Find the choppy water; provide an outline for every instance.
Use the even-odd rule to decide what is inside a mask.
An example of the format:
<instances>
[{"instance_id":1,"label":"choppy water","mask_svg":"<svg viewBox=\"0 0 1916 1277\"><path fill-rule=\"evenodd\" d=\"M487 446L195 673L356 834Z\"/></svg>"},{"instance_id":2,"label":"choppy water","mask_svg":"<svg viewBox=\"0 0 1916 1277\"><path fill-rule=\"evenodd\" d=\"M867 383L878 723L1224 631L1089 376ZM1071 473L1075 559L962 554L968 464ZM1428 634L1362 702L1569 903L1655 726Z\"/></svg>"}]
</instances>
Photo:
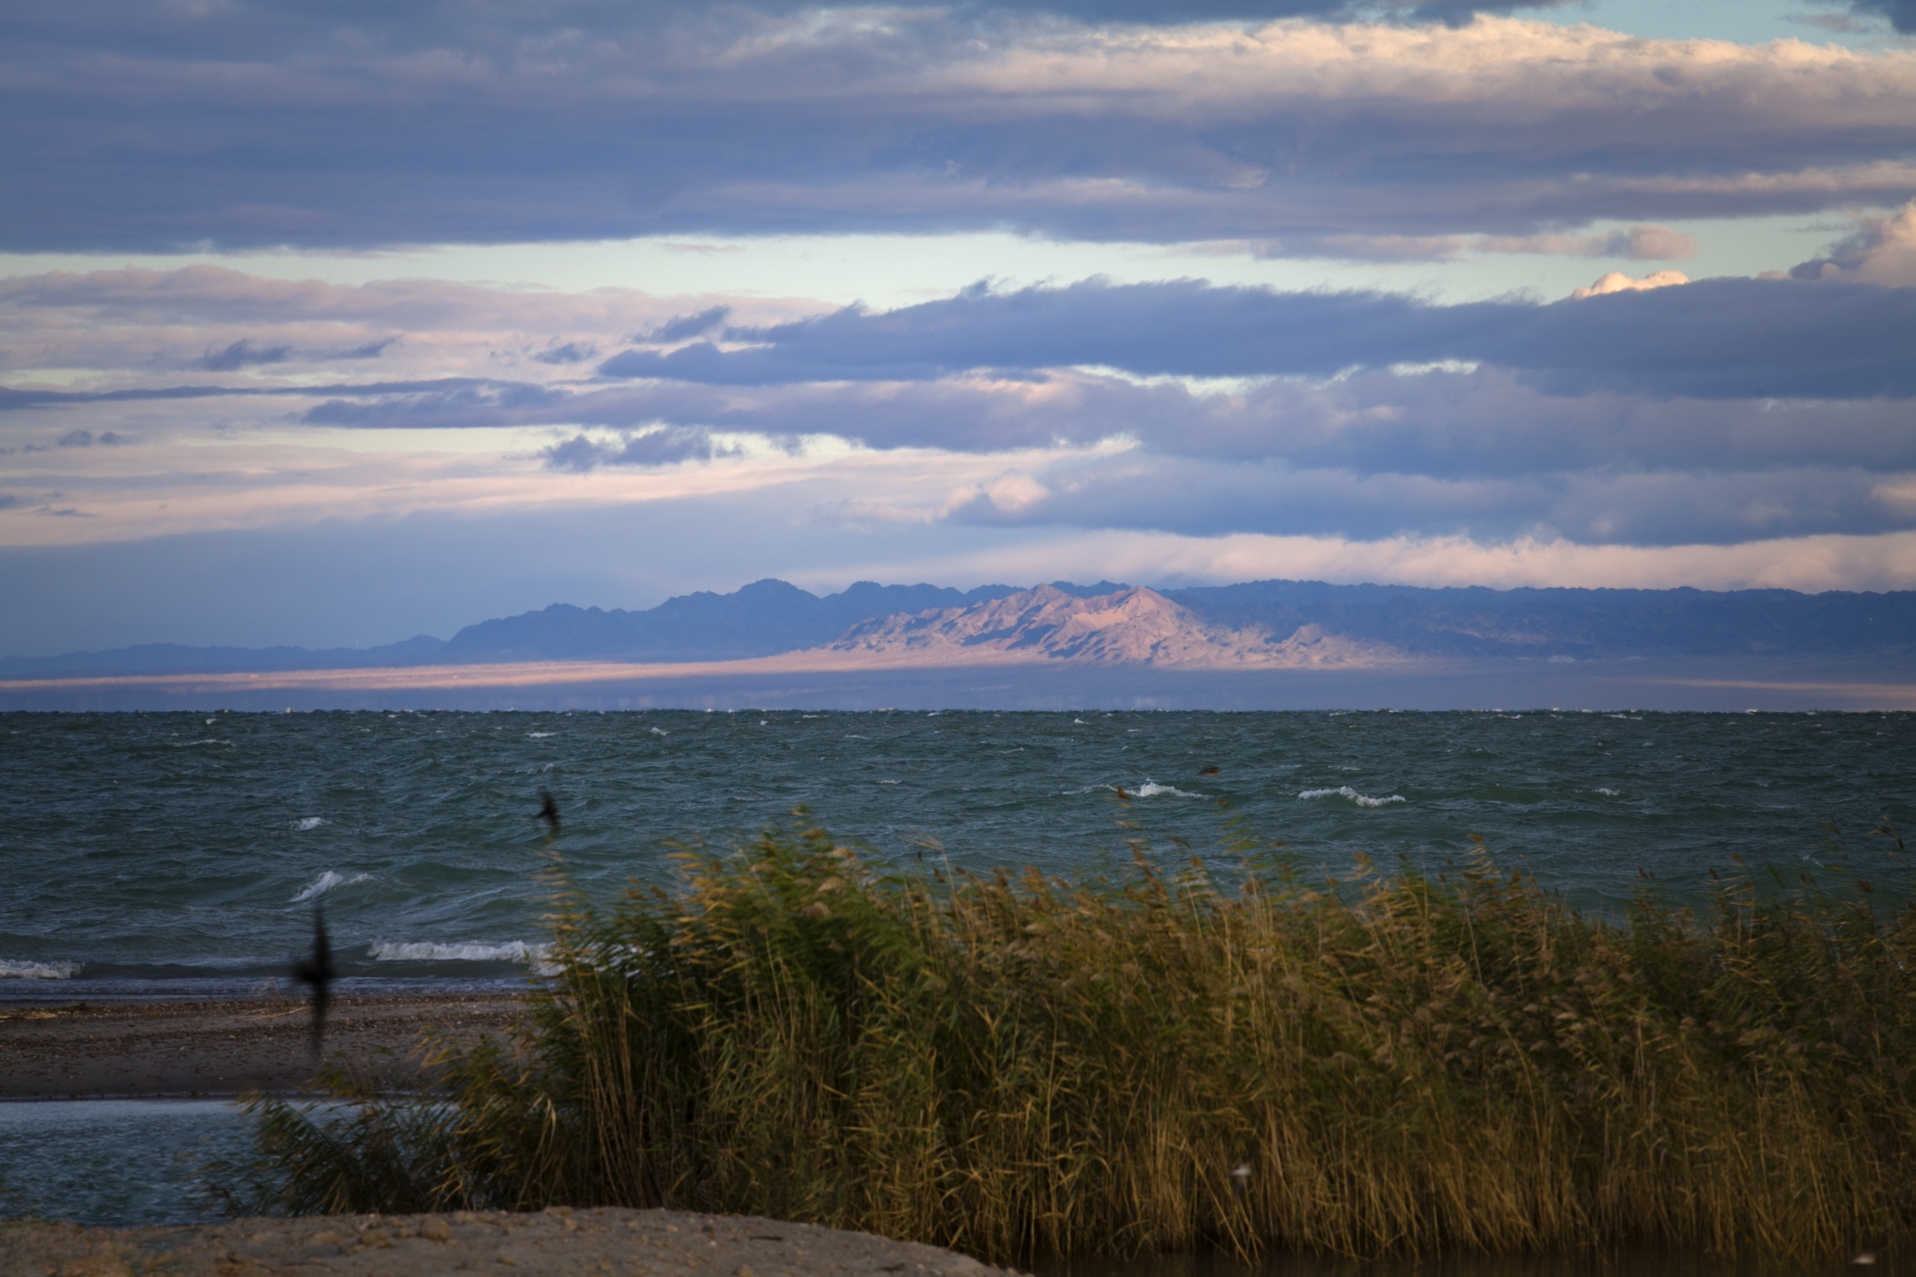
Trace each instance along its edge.
<instances>
[{"instance_id":1,"label":"choppy water","mask_svg":"<svg viewBox=\"0 0 1916 1277\"><path fill-rule=\"evenodd\" d=\"M541 939L539 789L555 794L565 819L558 847L581 882L608 895L629 878L669 875L667 839L702 838L721 847L804 803L834 833L903 859L934 837L961 866L1033 863L1053 872L1090 868L1122 849L1117 788L1153 837L1217 848L1231 816L1332 868L1361 851L1387 864L1403 855L1441 866L1480 833L1500 862L1522 863L1584 905L1627 898L1642 866L1679 889L1732 856L1792 867L1826 859L1831 824L1854 860L1882 845L1861 836L1884 816L1916 828L1916 717L1908 714L1074 713L409 713L0 715L0 977L0 997L223 989L279 975L308 938L312 904L322 901L346 972L378 981L516 978Z\"/></svg>"},{"instance_id":2,"label":"choppy water","mask_svg":"<svg viewBox=\"0 0 1916 1277\"><path fill-rule=\"evenodd\" d=\"M222 1101L194 1100L143 1101L119 1099L0 1104L0 1219L30 1216L118 1226L185 1223L209 1215L217 1205L206 1188L206 1172L215 1163L244 1164L252 1154L253 1125L237 1105Z\"/></svg>"}]
</instances>

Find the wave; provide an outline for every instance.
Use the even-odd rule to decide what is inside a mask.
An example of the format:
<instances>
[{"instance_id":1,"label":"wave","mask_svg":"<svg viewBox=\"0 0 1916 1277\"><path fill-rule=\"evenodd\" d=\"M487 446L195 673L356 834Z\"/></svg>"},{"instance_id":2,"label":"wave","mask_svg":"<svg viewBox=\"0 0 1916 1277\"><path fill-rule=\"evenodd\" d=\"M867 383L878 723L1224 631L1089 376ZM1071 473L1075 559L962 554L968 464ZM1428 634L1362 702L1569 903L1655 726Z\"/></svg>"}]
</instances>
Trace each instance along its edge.
<instances>
[{"instance_id":1,"label":"wave","mask_svg":"<svg viewBox=\"0 0 1916 1277\"><path fill-rule=\"evenodd\" d=\"M528 944L522 941L502 942L469 941L448 943L421 942L375 941L368 949L369 956L376 961L436 961L498 962L505 961L543 965L549 956L551 946L543 944Z\"/></svg>"},{"instance_id":2,"label":"wave","mask_svg":"<svg viewBox=\"0 0 1916 1277\"><path fill-rule=\"evenodd\" d=\"M292 898L291 903L302 903L315 900L338 887L370 880L373 875L361 873L348 877L327 869Z\"/></svg>"},{"instance_id":3,"label":"wave","mask_svg":"<svg viewBox=\"0 0 1916 1277\"><path fill-rule=\"evenodd\" d=\"M1385 797L1374 797L1362 794L1348 786L1301 791L1297 796L1300 799L1315 799L1329 797L1344 797L1360 807L1375 808L1394 803L1404 803L1409 801L1401 795L1395 793Z\"/></svg>"},{"instance_id":4,"label":"wave","mask_svg":"<svg viewBox=\"0 0 1916 1277\"><path fill-rule=\"evenodd\" d=\"M328 823L325 819L317 816L309 816L295 822L294 828L300 831L309 831Z\"/></svg>"},{"instance_id":5,"label":"wave","mask_svg":"<svg viewBox=\"0 0 1916 1277\"><path fill-rule=\"evenodd\" d=\"M1147 798L1163 795L1169 795L1190 798L1203 797L1201 795L1182 790L1170 785L1163 785L1148 779L1144 784L1132 792L1136 797Z\"/></svg>"},{"instance_id":6,"label":"wave","mask_svg":"<svg viewBox=\"0 0 1916 1277\"><path fill-rule=\"evenodd\" d=\"M547 732L542 732L534 731L526 734L529 739L542 739L551 737L555 733Z\"/></svg>"},{"instance_id":7,"label":"wave","mask_svg":"<svg viewBox=\"0 0 1916 1277\"><path fill-rule=\"evenodd\" d=\"M26 961L11 961L0 959L0 979L33 979L56 980L70 979L77 975L83 964L76 962L43 963Z\"/></svg>"},{"instance_id":8,"label":"wave","mask_svg":"<svg viewBox=\"0 0 1916 1277\"><path fill-rule=\"evenodd\" d=\"M1616 797L1621 796L1621 791L1613 788L1604 787L1600 787L1594 792L1609 797Z\"/></svg>"},{"instance_id":9,"label":"wave","mask_svg":"<svg viewBox=\"0 0 1916 1277\"><path fill-rule=\"evenodd\" d=\"M652 734L663 737L670 735L667 731L654 726L649 729Z\"/></svg>"}]
</instances>

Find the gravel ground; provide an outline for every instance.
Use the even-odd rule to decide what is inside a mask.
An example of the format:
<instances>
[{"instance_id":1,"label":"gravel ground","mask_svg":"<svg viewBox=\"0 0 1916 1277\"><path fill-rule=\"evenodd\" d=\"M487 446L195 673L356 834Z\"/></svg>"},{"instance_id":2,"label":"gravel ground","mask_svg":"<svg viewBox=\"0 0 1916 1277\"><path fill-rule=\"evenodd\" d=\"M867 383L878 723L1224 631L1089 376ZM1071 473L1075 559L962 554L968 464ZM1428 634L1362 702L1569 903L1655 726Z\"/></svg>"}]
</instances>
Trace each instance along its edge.
<instances>
[{"instance_id":1,"label":"gravel ground","mask_svg":"<svg viewBox=\"0 0 1916 1277\"><path fill-rule=\"evenodd\" d=\"M10 1277L322 1277L335 1273L363 1277L474 1277L1007 1277L1015 1276L947 1250L814 1226L781 1223L759 1218L617 1208L581 1209L559 1207L533 1214L482 1212L403 1216L366 1215L243 1220L184 1229L112 1229L32 1222L0 1223L0 1272Z\"/></svg>"}]
</instances>

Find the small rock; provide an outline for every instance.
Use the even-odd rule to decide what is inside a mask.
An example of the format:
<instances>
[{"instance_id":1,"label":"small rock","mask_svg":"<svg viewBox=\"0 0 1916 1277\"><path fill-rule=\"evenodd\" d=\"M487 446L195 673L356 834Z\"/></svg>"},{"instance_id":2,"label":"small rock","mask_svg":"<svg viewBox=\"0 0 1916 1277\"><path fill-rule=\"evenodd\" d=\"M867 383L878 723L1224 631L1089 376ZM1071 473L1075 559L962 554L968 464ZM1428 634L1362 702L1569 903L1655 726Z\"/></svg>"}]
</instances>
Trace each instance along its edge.
<instances>
[{"instance_id":1,"label":"small rock","mask_svg":"<svg viewBox=\"0 0 1916 1277\"><path fill-rule=\"evenodd\" d=\"M513 1257L508 1254L502 1252L497 1255L497 1262L502 1265L510 1267L516 1266L516 1262Z\"/></svg>"},{"instance_id":2,"label":"small rock","mask_svg":"<svg viewBox=\"0 0 1916 1277\"><path fill-rule=\"evenodd\" d=\"M741 1265L736 1269L734 1277L755 1277L754 1270L748 1265Z\"/></svg>"},{"instance_id":3,"label":"small rock","mask_svg":"<svg viewBox=\"0 0 1916 1277\"><path fill-rule=\"evenodd\" d=\"M428 1218L420 1224L419 1235L431 1241L442 1243L450 1242L451 1236L451 1226L443 1217L434 1216Z\"/></svg>"}]
</instances>

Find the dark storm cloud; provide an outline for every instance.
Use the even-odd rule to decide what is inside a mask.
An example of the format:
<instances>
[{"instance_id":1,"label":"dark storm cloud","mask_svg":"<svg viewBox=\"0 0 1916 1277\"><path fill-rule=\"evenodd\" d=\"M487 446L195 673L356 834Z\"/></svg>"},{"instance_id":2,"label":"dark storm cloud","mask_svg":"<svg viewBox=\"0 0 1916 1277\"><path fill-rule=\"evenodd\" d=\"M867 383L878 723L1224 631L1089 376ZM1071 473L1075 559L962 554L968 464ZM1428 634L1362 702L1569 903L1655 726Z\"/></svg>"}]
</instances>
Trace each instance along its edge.
<instances>
[{"instance_id":1,"label":"dark storm cloud","mask_svg":"<svg viewBox=\"0 0 1916 1277\"><path fill-rule=\"evenodd\" d=\"M1566 395L1598 389L1711 398L1783 397L1852 398L1916 394L1916 362L1908 356L1916 325L1916 290L1770 280L1725 279L1541 305L1500 301L1438 306L1400 295L1369 293L1280 293L1254 288L1216 288L1194 281L1130 285L1096 282L999 294L973 288L957 297L879 314L852 307L813 320L727 334L761 344L729 351L704 341L668 353L629 350L601 364L601 375L737 385L846 380L920 380L980 369L1102 365L1137 373L1208 377L1327 376L1355 368L1456 361L1485 362L1520 371L1537 384Z\"/></svg>"},{"instance_id":2,"label":"dark storm cloud","mask_svg":"<svg viewBox=\"0 0 1916 1277\"><path fill-rule=\"evenodd\" d=\"M9 159L0 248L36 250L528 241L707 231L743 233L1005 229L1105 240L1247 239L1269 253L1321 252L1334 240L1562 231L1594 220L1733 215L1900 202L1916 192L1916 70L1901 60L1818 50L1713 50L1529 25L1408 32L1366 26L1345 45L1280 28L1213 31L1192 42L1133 27L1121 58L1079 20L1383 15L1458 22L1475 8L1447 0L1368 6L1305 0L1188 5L1138 0L1061 0L1054 5L887 9L852 22L793 5L688 7L601 4L302 6L241 0L215 7L21 2L0 33L0 149Z\"/></svg>"}]
</instances>

